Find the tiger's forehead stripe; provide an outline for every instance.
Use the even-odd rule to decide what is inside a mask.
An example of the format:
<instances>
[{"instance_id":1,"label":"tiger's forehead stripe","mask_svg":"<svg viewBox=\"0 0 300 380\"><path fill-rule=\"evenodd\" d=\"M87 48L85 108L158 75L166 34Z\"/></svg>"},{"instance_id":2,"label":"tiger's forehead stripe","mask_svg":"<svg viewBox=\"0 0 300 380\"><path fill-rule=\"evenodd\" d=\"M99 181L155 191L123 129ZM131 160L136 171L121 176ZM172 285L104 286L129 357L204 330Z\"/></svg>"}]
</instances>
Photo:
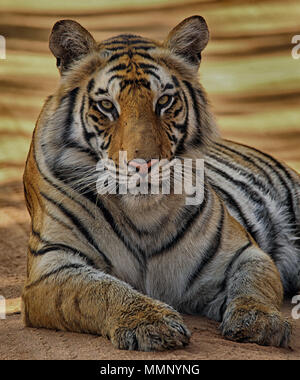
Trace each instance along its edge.
<instances>
[{"instance_id":1,"label":"tiger's forehead stripe","mask_svg":"<svg viewBox=\"0 0 300 380\"><path fill-rule=\"evenodd\" d=\"M105 45L106 46L118 44L123 45L129 45L146 44L148 48L149 47L151 46L156 47L155 43L151 40L143 37L131 34L124 34L116 36L104 41L101 45Z\"/></svg>"},{"instance_id":2,"label":"tiger's forehead stripe","mask_svg":"<svg viewBox=\"0 0 300 380\"><path fill-rule=\"evenodd\" d=\"M176 76L176 68L170 72L169 62L165 62L166 54L161 55L163 45L154 41L132 34L122 34L104 41L98 45L101 53L106 57L102 73L98 80L94 77L98 81L97 89L95 89L95 79L92 83L90 80L87 89L90 95L92 91L95 96L108 94L113 87L113 93L117 94L115 89L119 88L120 93L129 86L141 87L149 90L153 89L159 92L173 89L179 87L179 82ZM166 74L165 70L171 74L171 75ZM148 51L152 49L151 53Z\"/></svg>"},{"instance_id":3,"label":"tiger's forehead stripe","mask_svg":"<svg viewBox=\"0 0 300 380\"><path fill-rule=\"evenodd\" d=\"M157 46L151 43L151 42L140 40L133 40L131 44L130 42L129 45L127 41L114 40L116 41L113 41L108 44L103 44L106 50L113 51L121 50L122 49L126 46L134 47L139 49L148 50L155 49L156 47Z\"/></svg>"},{"instance_id":4,"label":"tiger's forehead stripe","mask_svg":"<svg viewBox=\"0 0 300 380\"><path fill-rule=\"evenodd\" d=\"M123 34L110 39L103 42L99 47L110 54L108 59L107 64L116 60L120 59L124 56L128 56L129 60L133 58L133 56L137 56L154 61L154 60L148 52L148 51L153 50L160 47L158 43L142 37L134 35Z\"/></svg>"},{"instance_id":5,"label":"tiger's forehead stripe","mask_svg":"<svg viewBox=\"0 0 300 380\"><path fill-rule=\"evenodd\" d=\"M99 76L97 81L100 86L94 93L94 95L103 95L110 92L111 85L114 85L115 80L119 80L119 89L121 93L126 88L131 85L138 87L142 87L148 90L154 89L160 91L164 91L169 89L173 89L177 82L177 80L174 84L172 78L164 72L164 68L155 59L155 57L151 57L151 62L148 61L148 54L146 57L134 48L132 48L126 45L122 51L109 57L106 63L106 67ZM118 57L118 63L113 63L117 55ZM90 89L91 85L88 85L88 89ZM154 87L150 86L153 82Z\"/></svg>"},{"instance_id":6,"label":"tiger's forehead stripe","mask_svg":"<svg viewBox=\"0 0 300 380\"><path fill-rule=\"evenodd\" d=\"M133 53L138 54L136 53L145 54L150 50L156 49L158 46L152 41L139 36L131 35L120 35L105 41L99 46L109 52L117 52L110 57L109 61L112 61L120 57L124 54L128 54L130 58Z\"/></svg>"}]
</instances>

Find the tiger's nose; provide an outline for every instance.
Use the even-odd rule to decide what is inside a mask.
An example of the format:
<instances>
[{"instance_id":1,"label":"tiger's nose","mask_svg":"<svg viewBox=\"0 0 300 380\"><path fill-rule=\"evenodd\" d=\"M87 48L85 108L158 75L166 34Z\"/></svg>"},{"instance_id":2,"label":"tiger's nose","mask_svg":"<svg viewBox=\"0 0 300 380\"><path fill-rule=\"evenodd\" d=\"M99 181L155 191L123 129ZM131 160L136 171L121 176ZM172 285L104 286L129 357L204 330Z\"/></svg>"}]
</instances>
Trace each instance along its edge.
<instances>
[{"instance_id":1,"label":"tiger's nose","mask_svg":"<svg viewBox=\"0 0 300 380\"><path fill-rule=\"evenodd\" d=\"M146 175L150 170L150 168L160 161L157 159L144 160L142 159L133 159L135 160L131 160L128 165L133 168L138 169L138 173L142 175Z\"/></svg>"}]
</instances>

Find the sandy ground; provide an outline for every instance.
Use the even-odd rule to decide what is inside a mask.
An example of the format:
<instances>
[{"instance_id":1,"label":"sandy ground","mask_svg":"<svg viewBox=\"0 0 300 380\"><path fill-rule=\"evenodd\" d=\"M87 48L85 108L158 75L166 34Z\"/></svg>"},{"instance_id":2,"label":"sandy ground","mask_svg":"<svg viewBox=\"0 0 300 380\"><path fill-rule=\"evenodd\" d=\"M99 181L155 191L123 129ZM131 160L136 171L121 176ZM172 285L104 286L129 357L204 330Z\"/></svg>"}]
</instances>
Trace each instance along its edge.
<instances>
[{"instance_id":1,"label":"sandy ground","mask_svg":"<svg viewBox=\"0 0 300 380\"><path fill-rule=\"evenodd\" d=\"M110 342L106 339L98 336L24 327L20 314L7 316L6 319L0 319L0 359L91 359L95 360L124 359L182 359L186 360L193 359L284 359L300 359L300 319L292 321L294 328L291 349L285 349L259 346L255 344L237 343L223 339L218 330L218 323L199 316L183 316L186 324L192 333L191 342L186 348L178 350L157 353L131 352L114 349ZM0 228L0 294L9 299L15 298L20 296L26 273L26 245L29 229L29 218L24 202L21 181L3 183L0 187L0 207L1 211ZM291 311L293 306L290 301L286 301L282 309L285 317L291 317Z\"/></svg>"}]
</instances>

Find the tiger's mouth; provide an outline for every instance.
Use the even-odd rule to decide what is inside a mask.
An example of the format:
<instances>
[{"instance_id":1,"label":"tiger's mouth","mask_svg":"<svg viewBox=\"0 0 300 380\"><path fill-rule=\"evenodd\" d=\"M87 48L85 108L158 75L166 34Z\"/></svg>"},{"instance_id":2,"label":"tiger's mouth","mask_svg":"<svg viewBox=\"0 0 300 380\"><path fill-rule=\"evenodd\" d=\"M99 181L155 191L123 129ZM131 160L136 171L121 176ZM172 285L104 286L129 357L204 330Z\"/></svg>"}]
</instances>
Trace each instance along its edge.
<instances>
[{"instance_id":1,"label":"tiger's mouth","mask_svg":"<svg viewBox=\"0 0 300 380\"><path fill-rule=\"evenodd\" d=\"M173 168L174 162L166 160L153 159L147 160L139 159L135 159L124 165L124 162L116 166L113 161L102 165L99 171L99 176L97 182L97 190L99 194L135 195L135 196L139 195L143 197L162 194L165 195L172 193L172 183L175 177Z\"/></svg>"}]
</instances>

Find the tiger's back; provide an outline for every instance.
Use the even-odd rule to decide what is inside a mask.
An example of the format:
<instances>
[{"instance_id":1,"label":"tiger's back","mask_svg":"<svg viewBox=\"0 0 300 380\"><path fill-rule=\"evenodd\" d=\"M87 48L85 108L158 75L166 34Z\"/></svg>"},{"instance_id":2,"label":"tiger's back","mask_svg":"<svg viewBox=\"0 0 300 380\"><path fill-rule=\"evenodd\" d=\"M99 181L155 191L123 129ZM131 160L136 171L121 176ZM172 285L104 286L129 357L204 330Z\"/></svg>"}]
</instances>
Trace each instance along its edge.
<instances>
[{"instance_id":1,"label":"tiger's back","mask_svg":"<svg viewBox=\"0 0 300 380\"><path fill-rule=\"evenodd\" d=\"M213 188L225 202L229 211L246 229L250 233L261 248L270 255L278 267L286 295L296 294L300 287L299 265L300 255L300 175L293 170L270 155L251 147L227 140L220 140L211 146L205 156L206 173Z\"/></svg>"}]
</instances>

